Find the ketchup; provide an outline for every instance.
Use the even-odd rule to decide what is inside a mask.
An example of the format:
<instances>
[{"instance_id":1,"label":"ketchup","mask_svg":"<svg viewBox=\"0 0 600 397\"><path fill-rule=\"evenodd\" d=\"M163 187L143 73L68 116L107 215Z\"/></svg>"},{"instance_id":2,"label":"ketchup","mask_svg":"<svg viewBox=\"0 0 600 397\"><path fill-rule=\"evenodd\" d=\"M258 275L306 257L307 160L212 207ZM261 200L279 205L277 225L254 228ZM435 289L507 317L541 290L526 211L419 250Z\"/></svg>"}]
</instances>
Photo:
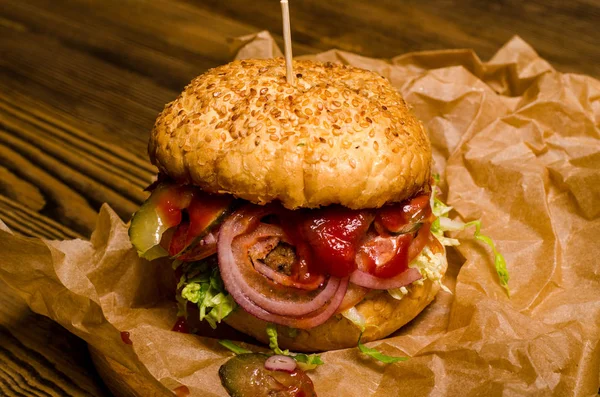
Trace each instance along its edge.
<instances>
[{"instance_id":1,"label":"ketchup","mask_svg":"<svg viewBox=\"0 0 600 397\"><path fill-rule=\"evenodd\" d=\"M157 209L164 220L166 224L172 225L176 225L180 223L182 218L182 212L181 214L182 204L182 195L179 189L170 189L164 192L163 192L157 205Z\"/></svg>"},{"instance_id":2,"label":"ketchup","mask_svg":"<svg viewBox=\"0 0 600 397\"><path fill-rule=\"evenodd\" d=\"M186 320L185 317L178 317L178 318L172 329L172 331L176 332L185 333L189 333Z\"/></svg>"},{"instance_id":3,"label":"ketchup","mask_svg":"<svg viewBox=\"0 0 600 397\"><path fill-rule=\"evenodd\" d=\"M352 210L339 206L334 206L323 209L306 211L291 218L289 222L282 222L284 229L296 247L299 255L307 260L310 271L327 274L337 277L348 277L357 267L355 260L357 246L360 240L366 233L373 219L371 211L360 211Z\"/></svg>"},{"instance_id":4,"label":"ketchup","mask_svg":"<svg viewBox=\"0 0 600 397\"><path fill-rule=\"evenodd\" d=\"M173 389L173 391L177 397L185 397L189 396L190 392L189 388L187 386L183 385L181 386L176 387L178 388Z\"/></svg>"},{"instance_id":5,"label":"ketchup","mask_svg":"<svg viewBox=\"0 0 600 397\"><path fill-rule=\"evenodd\" d=\"M385 206L377 211L376 222L380 223L387 231L394 233L400 232L408 225L412 223L419 222L431 216L431 209L429 205L429 195L421 195L403 203Z\"/></svg>"},{"instance_id":6,"label":"ketchup","mask_svg":"<svg viewBox=\"0 0 600 397\"><path fill-rule=\"evenodd\" d=\"M124 331L120 333L121 338L124 343L130 345L133 343L130 338L130 333L126 331Z\"/></svg>"},{"instance_id":7,"label":"ketchup","mask_svg":"<svg viewBox=\"0 0 600 397\"><path fill-rule=\"evenodd\" d=\"M296 248L296 253L300 259L292 273L305 275L306 269L302 266L306 266L311 274L326 274L341 278L349 276L357 267L357 254L361 257L363 270L382 278L394 277L407 269L409 263L423 248L428 243L430 232L431 212L428 195L421 195L402 203L386 206L377 210L353 210L340 206L332 206L322 209L304 211L284 212L280 214L280 222L286 234ZM367 233L374 220L377 235L373 236L372 232ZM422 230L418 229L423 222Z\"/></svg>"}]
</instances>

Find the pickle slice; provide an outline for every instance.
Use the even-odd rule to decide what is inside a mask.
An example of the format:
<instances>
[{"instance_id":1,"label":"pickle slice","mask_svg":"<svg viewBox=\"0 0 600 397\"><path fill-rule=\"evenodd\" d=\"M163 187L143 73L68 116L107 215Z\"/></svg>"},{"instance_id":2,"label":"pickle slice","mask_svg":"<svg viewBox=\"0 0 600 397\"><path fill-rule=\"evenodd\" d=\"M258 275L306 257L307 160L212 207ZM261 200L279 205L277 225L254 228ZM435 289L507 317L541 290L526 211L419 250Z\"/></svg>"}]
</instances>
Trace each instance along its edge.
<instances>
[{"instance_id":1,"label":"pickle slice","mask_svg":"<svg viewBox=\"0 0 600 397\"><path fill-rule=\"evenodd\" d=\"M133 214L129 230L129 235L131 242L136 249L140 257L151 260L168 255L167 250L160 245L161 240L163 235L168 229L177 225L181 222L181 210L189 205L193 194L193 189L189 188L164 184L159 184L149 197L143 204L138 211Z\"/></svg>"},{"instance_id":2,"label":"pickle slice","mask_svg":"<svg viewBox=\"0 0 600 397\"><path fill-rule=\"evenodd\" d=\"M267 370L264 366L266 360L269 356L258 353L247 353L238 355L232 358L219 368L219 374L222 383L225 388L232 397L253 397L262 396L285 397L309 397L316 396L313 383L307 375L301 370L297 368L293 372L275 371Z\"/></svg>"}]
</instances>

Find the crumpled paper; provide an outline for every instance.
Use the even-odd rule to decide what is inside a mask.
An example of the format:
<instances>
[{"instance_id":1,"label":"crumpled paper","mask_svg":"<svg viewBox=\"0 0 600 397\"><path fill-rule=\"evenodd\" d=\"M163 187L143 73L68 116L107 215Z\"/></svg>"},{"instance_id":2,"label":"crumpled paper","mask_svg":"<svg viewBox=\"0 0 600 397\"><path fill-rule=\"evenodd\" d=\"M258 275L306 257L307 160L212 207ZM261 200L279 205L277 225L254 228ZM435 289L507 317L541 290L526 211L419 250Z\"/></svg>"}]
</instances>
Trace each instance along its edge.
<instances>
[{"instance_id":1,"label":"crumpled paper","mask_svg":"<svg viewBox=\"0 0 600 397\"><path fill-rule=\"evenodd\" d=\"M514 37L489 62L483 62L470 50L431 51L406 54L386 61L335 50L304 58L348 64L374 70L391 80L423 122L430 135L434 150L435 166L455 215L466 221L482 218L484 233L492 237L508 262L510 299L499 284L489 248L472 239L471 232L461 232L462 244L449 252L450 267L445 282L453 294L441 292L433 303L415 320L388 339L368 344L388 354L412 356L409 361L386 366L365 357L356 349L326 352L321 356L326 364L310 373L319 396L482 396L593 396L598 392L600 360L600 141L600 82L588 76L557 72L520 38ZM33 311L52 318L96 349L151 382L159 382L169 391L186 384L192 395L212 396L225 395L216 371L231 355L212 338L169 332L177 317L172 288L167 263L140 261L128 240L126 226L108 206L103 206L91 241L47 241L0 232L0 277L26 300ZM278 49L266 31L234 43L242 57L279 55ZM133 345L123 344L119 332L128 331Z\"/></svg>"}]
</instances>

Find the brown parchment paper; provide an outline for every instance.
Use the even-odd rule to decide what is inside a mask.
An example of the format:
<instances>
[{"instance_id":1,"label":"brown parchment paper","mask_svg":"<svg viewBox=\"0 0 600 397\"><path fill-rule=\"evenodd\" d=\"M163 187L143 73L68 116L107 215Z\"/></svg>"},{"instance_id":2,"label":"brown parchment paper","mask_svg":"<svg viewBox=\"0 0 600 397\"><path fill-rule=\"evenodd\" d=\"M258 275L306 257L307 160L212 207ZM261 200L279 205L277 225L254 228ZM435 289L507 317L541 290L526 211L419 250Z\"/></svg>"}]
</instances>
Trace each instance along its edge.
<instances>
[{"instance_id":1,"label":"brown parchment paper","mask_svg":"<svg viewBox=\"0 0 600 397\"><path fill-rule=\"evenodd\" d=\"M441 292L433 303L411 323L389 339L369 344L387 353L412 356L410 361L384 366L351 349L323 353L325 364L310 374L320 396L572 396L593 396L598 392L600 352L600 82L588 76L559 73L522 40L514 37L489 62L482 62L470 49L411 53L386 61L334 50L310 57L319 60L345 63L377 71L392 81L425 125L431 137L436 164L449 205L455 207L455 215L467 221L482 218L485 234L492 236L509 265L511 299L498 284L489 249L462 233L462 245L450 253L450 266L445 283L454 293ZM232 355L211 338L170 332L177 313L170 288L160 282L168 278L169 266L159 261L150 263L139 259L127 239L127 228L109 207L103 206L91 241L46 241L0 232L0 277L26 300L33 311L50 317L106 355L153 382L161 382L168 390L185 384L193 395L212 396L225 395L216 371ZM241 57L265 57L282 54L268 33L262 32L231 43ZM129 331L133 345L123 344L119 331Z\"/></svg>"}]
</instances>

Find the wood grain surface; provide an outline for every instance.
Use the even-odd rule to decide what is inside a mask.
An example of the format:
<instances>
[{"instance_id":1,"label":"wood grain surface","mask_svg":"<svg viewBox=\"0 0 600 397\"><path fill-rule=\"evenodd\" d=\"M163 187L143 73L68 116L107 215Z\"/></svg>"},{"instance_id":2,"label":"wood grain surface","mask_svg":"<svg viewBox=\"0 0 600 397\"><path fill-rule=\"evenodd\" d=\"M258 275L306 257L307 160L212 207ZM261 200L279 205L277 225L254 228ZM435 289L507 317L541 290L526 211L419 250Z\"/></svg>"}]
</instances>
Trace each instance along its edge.
<instances>
[{"instance_id":1,"label":"wood grain surface","mask_svg":"<svg viewBox=\"0 0 600 397\"><path fill-rule=\"evenodd\" d=\"M0 0L0 218L16 233L49 239L89 238L99 206L106 201L126 220L147 195L141 190L151 182L155 171L146 158L147 136L159 111L195 76L232 58L227 38L269 29L281 45L280 9L277 0L189 0L183 1L144 0ZM485 60L513 35L518 34L559 70L600 76L600 2L591 0L554 1L479 0L404 0L291 0L291 14L295 56L336 48L385 59L410 51L452 48L473 48ZM30 312L8 287L0 281L0 396L110 396L94 369L84 343L49 320Z\"/></svg>"}]
</instances>

